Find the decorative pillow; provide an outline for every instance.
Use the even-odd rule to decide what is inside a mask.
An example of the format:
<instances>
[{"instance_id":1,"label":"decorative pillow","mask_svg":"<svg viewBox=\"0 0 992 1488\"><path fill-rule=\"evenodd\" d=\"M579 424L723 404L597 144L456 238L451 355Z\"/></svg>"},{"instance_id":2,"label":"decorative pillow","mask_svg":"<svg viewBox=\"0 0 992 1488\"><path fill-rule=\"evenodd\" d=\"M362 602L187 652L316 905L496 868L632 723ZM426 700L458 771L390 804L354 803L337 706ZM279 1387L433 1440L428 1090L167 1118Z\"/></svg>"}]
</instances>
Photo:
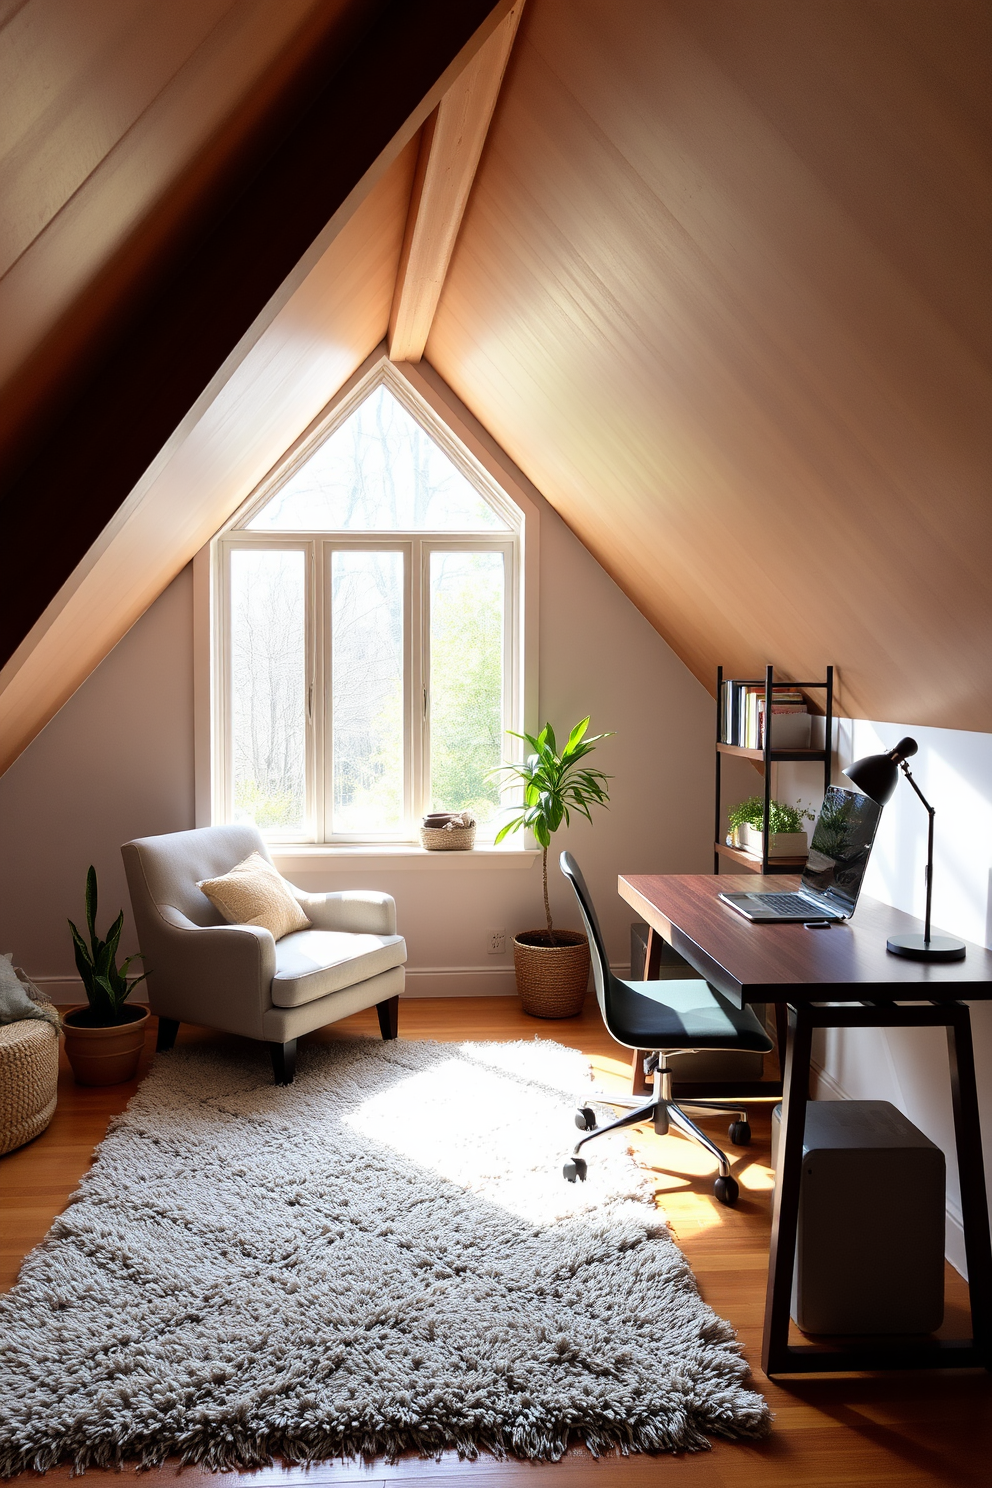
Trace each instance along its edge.
<instances>
[{"instance_id":1,"label":"decorative pillow","mask_svg":"<svg viewBox=\"0 0 992 1488\"><path fill-rule=\"evenodd\" d=\"M285 881L273 866L255 851L221 878L199 881L197 885L216 907L228 923L254 925L268 929L276 940L291 932L311 928L311 923Z\"/></svg>"}]
</instances>

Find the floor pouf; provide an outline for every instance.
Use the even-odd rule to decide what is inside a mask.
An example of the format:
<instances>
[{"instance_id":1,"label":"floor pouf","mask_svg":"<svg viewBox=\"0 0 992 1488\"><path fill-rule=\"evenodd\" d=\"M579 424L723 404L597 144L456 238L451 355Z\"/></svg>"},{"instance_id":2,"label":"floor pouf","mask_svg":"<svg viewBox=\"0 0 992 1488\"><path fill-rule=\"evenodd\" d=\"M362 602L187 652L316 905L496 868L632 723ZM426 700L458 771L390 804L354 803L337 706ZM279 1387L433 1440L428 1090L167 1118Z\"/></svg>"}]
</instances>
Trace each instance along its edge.
<instances>
[{"instance_id":1,"label":"floor pouf","mask_svg":"<svg viewBox=\"0 0 992 1488\"><path fill-rule=\"evenodd\" d=\"M56 1108L58 1068L58 1033L51 1023L37 1019L25 1019L0 1026L0 1155L10 1152L39 1135L49 1124Z\"/></svg>"}]
</instances>

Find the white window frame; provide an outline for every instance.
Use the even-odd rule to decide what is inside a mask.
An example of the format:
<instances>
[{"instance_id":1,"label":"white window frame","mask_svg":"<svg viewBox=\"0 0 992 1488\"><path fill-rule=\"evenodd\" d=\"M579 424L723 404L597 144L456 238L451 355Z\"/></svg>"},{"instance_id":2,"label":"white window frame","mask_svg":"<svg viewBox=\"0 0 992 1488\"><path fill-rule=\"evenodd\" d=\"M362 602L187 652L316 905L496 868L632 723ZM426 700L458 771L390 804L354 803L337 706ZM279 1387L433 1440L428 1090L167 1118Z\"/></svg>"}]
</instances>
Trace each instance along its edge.
<instances>
[{"instance_id":1,"label":"white window frame","mask_svg":"<svg viewBox=\"0 0 992 1488\"><path fill-rule=\"evenodd\" d=\"M431 552L501 551L504 555L504 720L508 729L535 731L537 714L537 576L540 497L428 366L394 366L379 348L239 506L194 564L197 716L197 824L233 820L230 711L229 552L239 547L303 549L307 554L307 669L314 703L306 732L307 821L305 832L265 830L271 844L333 855L334 851L413 849L418 819L429 806L429 606L419 601L428 582ZM407 556L404 624L405 720L405 817L401 831L389 835L332 833L324 646L327 630L321 611L331 551L342 548L404 550ZM247 531L249 521L374 390L383 383L507 523L506 528L485 532L316 533ZM519 758L523 746L507 737L505 758ZM478 841L492 840L496 823ZM427 710L413 704L423 695Z\"/></svg>"}]
</instances>

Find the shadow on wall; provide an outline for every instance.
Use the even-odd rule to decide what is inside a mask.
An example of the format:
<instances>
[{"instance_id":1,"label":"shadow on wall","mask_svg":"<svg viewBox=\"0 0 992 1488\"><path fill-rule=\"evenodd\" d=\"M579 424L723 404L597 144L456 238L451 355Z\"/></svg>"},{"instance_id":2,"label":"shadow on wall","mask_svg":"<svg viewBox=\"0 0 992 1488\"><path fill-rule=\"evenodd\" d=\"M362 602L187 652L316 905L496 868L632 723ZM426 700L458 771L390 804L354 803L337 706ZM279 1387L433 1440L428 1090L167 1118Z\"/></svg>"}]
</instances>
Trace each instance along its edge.
<instances>
[{"instance_id":1,"label":"shadow on wall","mask_svg":"<svg viewBox=\"0 0 992 1488\"><path fill-rule=\"evenodd\" d=\"M838 771L856 759L889 749L907 733L918 741L919 753L912 762L913 775L936 810L933 907L933 926L980 944L992 945L992 735L902 724L840 719L837 743ZM831 1030L819 1043L815 1054L825 1079L820 1093L824 1098L889 1099L943 1149L947 1162L947 1256L958 1270L966 1275L945 1038L941 1030ZM901 780L883 812L863 892L920 917L924 914L927 815L908 783ZM992 1002L972 1004L972 1021L988 1183L992 1191ZM791 799L804 788L798 772L787 777ZM850 784L839 772L835 783Z\"/></svg>"},{"instance_id":2,"label":"shadow on wall","mask_svg":"<svg viewBox=\"0 0 992 1488\"><path fill-rule=\"evenodd\" d=\"M0 780L0 950L14 950L17 961L43 982L74 976L67 917L82 921L86 868L94 863L100 886L99 921L103 929L122 907L125 912L122 954L138 950L119 845L136 836L187 829L194 825L192 710L192 573L187 566Z\"/></svg>"}]
</instances>

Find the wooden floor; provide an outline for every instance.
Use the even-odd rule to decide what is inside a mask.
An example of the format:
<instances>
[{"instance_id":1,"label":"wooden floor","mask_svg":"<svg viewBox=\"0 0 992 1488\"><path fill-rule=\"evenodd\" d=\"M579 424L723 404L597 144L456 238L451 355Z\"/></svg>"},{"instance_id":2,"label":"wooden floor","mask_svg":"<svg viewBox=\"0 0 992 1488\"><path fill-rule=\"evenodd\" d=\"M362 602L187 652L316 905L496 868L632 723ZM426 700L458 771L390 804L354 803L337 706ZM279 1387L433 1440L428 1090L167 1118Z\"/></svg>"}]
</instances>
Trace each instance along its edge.
<instances>
[{"instance_id":1,"label":"wooden floor","mask_svg":"<svg viewBox=\"0 0 992 1488\"><path fill-rule=\"evenodd\" d=\"M590 1488L631 1488L660 1483L698 1488L818 1488L827 1485L915 1488L919 1485L988 1486L992 1481L989 1440L992 1423L992 1381L974 1372L847 1377L772 1384L758 1369L769 1225L769 1106L752 1106L753 1145L734 1156L742 1196L736 1210L723 1209L712 1196L712 1168L701 1150L679 1138L635 1133L635 1148L657 1176L659 1198L708 1302L735 1325L760 1388L776 1414L771 1438L758 1446L715 1442L713 1452L671 1457L594 1458L576 1448L559 1464L498 1463L488 1458L465 1464L452 1455L436 1462L408 1456L395 1464L324 1464L308 1470L275 1468L243 1476L246 1483L366 1484L370 1488L400 1480L420 1488L475 1484L480 1488ZM134 1084L102 1090L78 1087L63 1069L58 1110L46 1134L0 1161L0 1210L3 1215L0 1286L11 1287L23 1255L40 1240L89 1165L93 1148L134 1090ZM599 1072L621 1082L628 1071L628 1055L607 1036L593 1004L579 1019L537 1022L522 1014L513 998L411 1000L401 1004L401 1036L446 1040L550 1037L587 1052ZM966 1332L966 1287L948 1267L948 1331ZM321 1036L339 1038L377 1032L374 1013L356 1015ZM176 1477L177 1468L170 1464L142 1479L147 1488ZM190 1488L216 1478L188 1467L181 1479ZM183 1029L182 1038L207 1040L220 1037L198 1029ZM119 1482L118 1475L90 1471L86 1482ZM651 1322L644 1318L644 1349L651 1350ZM719 1141L726 1130L722 1119L710 1128ZM66 1467L47 1477L69 1477ZM150 1030L145 1067L154 1044Z\"/></svg>"}]
</instances>

